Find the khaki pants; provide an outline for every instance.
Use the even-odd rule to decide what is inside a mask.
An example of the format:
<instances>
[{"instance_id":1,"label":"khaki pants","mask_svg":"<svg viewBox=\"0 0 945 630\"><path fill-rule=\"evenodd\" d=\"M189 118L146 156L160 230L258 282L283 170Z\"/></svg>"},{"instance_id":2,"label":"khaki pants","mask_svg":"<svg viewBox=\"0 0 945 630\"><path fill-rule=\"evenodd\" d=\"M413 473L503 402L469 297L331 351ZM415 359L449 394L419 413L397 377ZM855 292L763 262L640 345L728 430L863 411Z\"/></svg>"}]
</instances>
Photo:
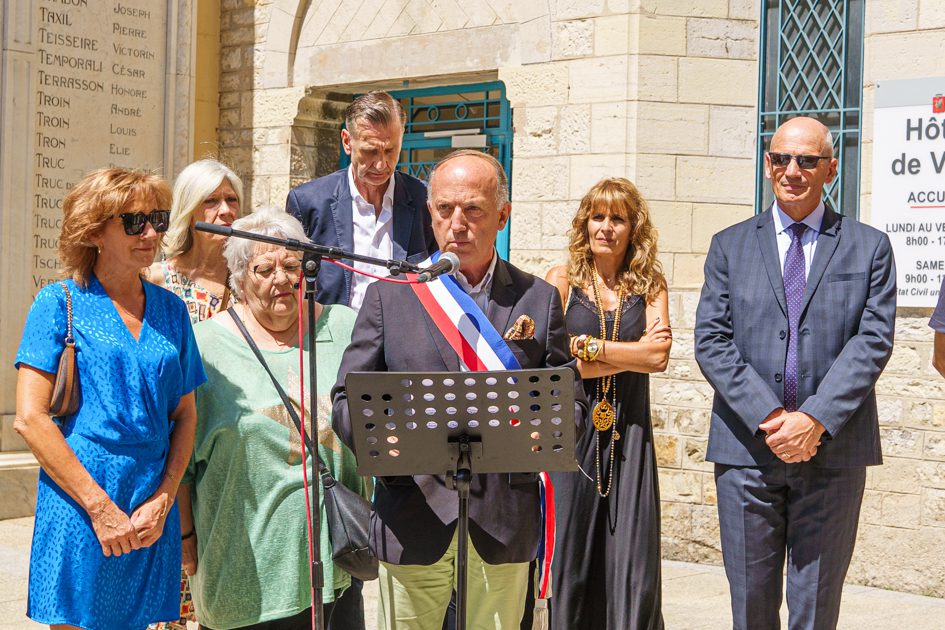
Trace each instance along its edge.
<instances>
[{"instance_id":1,"label":"khaki pants","mask_svg":"<svg viewBox=\"0 0 945 630\"><path fill-rule=\"evenodd\" d=\"M442 557L432 565L392 565L381 561L379 571L380 594L378 628L385 630L441 630L444 618L456 581L457 537L455 533L452 542ZM519 628L524 609L528 576L528 563L518 563L491 565L484 562L470 541L469 545L468 570L467 629L472 630L511 630Z\"/></svg>"}]
</instances>

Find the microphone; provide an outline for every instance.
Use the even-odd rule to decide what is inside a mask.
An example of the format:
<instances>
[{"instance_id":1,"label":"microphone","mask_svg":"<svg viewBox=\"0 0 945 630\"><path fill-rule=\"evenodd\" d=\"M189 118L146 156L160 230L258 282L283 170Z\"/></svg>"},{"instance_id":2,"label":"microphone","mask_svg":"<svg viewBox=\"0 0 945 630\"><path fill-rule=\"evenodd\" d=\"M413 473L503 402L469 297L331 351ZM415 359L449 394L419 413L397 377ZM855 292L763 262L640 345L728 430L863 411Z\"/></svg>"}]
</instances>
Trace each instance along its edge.
<instances>
[{"instance_id":1,"label":"microphone","mask_svg":"<svg viewBox=\"0 0 945 630\"><path fill-rule=\"evenodd\" d=\"M430 281L441 275L445 274L450 275L459 270L460 266L460 261L457 255L451 252L447 252L442 255L438 261L420 272L418 275L418 281L422 283Z\"/></svg>"}]
</instances>

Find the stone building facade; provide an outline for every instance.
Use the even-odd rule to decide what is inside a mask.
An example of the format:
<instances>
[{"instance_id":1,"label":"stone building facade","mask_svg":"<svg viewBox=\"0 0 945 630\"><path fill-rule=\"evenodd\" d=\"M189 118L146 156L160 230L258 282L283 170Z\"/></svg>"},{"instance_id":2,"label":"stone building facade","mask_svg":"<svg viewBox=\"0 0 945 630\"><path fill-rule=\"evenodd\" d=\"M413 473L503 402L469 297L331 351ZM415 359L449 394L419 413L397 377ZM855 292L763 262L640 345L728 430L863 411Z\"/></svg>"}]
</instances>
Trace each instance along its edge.
<instances>
[{"instance_id":1,"label":"stone building facade","mask_svg":"<svg viewBox=\"0 0 945 630\"><path fill-rule=\"evenodd\" d=\"M760 5L758 0L550 0L546 2L386 0L364 2L285 0L221 0L219 154L245 175L253 204L281 206L291 185L337 168L339 112L353 92L502 80L513 109L514 137L511 261L539 275L564 259L567 227L583 193L602 176L626 176L637 184L649 201L660 236L661 260L671 287L671 317L676 335L670 366L651 385L662 500L664 558L721 563L712 467L704 461L711 393L693 358L693 326L705 255L713 233L754 213ZM857 548L849 578L858 583L945 597L945 568L940 551L945 545L945 384L930 367L931 337L927 309L900 309L895 354L879 386L885 466L870 469ZM868 218L872 92L877 79L941 75L945 9L933 0L866 2L861 218Z\"/></svg>"},{"instance_id":2,"label":"stone building facade","mask_svg":"<svg viewBox=\"0 0 945 630\"><path fill-rule=\"evenodd\" d=\"M568 226L582 195L602 176L624 176L635 182L648 200L660 235L661 261L669 283L675 342L668 371L652 379L651 392L663 505L663 557L709 563L721 563L712 466L704 461L712 393L693 359L693 325L706 252L713 233L754 214L761 0L317 0L199 0L171 4L192 8L197 53L192 63L193 108L188 141L195 159L212 153L242 174L252 206L282 206L291 186L338 168L340 113L353 92L502 81L513 111L511 261L538 275L564 260ZM945 383L931 367L930 309L899 309L895 354L878 387L886 465L870 469L850 581L945 598ZM938 0L868 0L866 5L860 218L869 219L873 96L878 80L941 76L945 47L945 4ZM0 450L22 449L6 418L2 426ZM9 318L1 327L13 336Z\"/></svg>"}]
</instances>

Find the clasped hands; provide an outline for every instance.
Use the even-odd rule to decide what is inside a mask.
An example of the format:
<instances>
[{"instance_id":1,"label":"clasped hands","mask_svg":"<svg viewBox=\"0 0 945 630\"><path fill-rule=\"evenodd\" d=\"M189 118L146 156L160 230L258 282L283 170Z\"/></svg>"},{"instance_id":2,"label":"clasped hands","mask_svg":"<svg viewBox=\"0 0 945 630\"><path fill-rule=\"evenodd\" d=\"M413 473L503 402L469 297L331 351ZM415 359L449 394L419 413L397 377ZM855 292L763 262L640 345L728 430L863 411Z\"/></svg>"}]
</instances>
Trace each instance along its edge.
<instances>
[{"instance_id":1,"label":"clasped hands","mask_svg":"<svg viewBox=\"0 0 945 630\"><path fill-rule=\"evenodd\" d=\"M89 513L94 532L100 543L105 557L122 555L131 551L150 546L159 539L162 533L167 514L173 502L173 497L160 487L155 493L135 509L130 516L126 514L108 497L103 498Z\"/></svg>"},{"instance_id":2,"label":"clasped hands","mask_svg":"<svg viewBox=\"0 0 945 630\"><path fill-rule=\"evenodd\" d=\"M778 408L770 413L758 428L766 433L765 442L778 458L787 463L798 463L808 461L815 456L821 443L820 439L826 429L821 423L811 416L799 411L789 412L782 408Z\"/></svg>"}]
</instances>

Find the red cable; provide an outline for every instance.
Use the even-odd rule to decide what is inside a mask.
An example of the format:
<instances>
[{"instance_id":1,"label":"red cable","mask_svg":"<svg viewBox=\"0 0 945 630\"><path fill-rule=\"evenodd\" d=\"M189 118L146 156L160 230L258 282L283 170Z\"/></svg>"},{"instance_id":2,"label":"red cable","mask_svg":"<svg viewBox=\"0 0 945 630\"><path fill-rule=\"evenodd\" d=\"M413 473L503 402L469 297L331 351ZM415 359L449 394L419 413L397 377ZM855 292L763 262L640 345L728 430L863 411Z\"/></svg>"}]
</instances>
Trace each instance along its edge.
<instances>
[{"instance_id":1,"label":"red cable","mask_svg":"<svg viewBox=\"0 0 945 630\"><path fill-rule=\"evenodd\" d=\"M304 280L298 283L298 305L299 354L300 414L300 432L304 496L305 500L308 549L310 572L314 561L314 544L318 544L313 539L313 535L309 486L307 472L305 429L305 378L303 309L304 299ZM314 579L311 579L311 624L312 630L316 629L315 610L315 592ZM313 453L313 459L317 457L317 453ZM309 334L316 334L313 330ZM314 383L311 387L317 387Z\"/></svg>"},{"instance_id":2,"label":"red cable","mask_svg":"<svg viewBox=\"0 0 945 630\"><path fill-rule=\"evenodd\" d=\"M351 266L336 260L326 259L327 261L350 271L379 280L400 284L413 284L417 283L417 280L408 280L394 278L387 276L379 276L363 270L357 269Z\"/></svg>"}]
</instances>

